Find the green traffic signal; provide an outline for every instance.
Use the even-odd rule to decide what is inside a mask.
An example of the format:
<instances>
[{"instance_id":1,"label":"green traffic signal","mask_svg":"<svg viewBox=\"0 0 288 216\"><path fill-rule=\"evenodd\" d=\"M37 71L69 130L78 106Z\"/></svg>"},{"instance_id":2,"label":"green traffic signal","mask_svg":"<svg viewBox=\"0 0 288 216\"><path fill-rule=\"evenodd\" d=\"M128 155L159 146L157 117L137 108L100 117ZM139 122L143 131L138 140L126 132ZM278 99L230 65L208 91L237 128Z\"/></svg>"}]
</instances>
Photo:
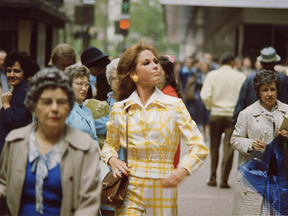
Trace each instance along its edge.
<instances>
[{"instance_id":1,"label":"green traffic signal","mask_svg":"<svg viewBox=\"0 0 288 216\"><path fill-rule=\"evenodd\" d=\"M123 11L129 11L129 2L124 2L123 1L122 6Z\"/></svg>"}]
</instances>

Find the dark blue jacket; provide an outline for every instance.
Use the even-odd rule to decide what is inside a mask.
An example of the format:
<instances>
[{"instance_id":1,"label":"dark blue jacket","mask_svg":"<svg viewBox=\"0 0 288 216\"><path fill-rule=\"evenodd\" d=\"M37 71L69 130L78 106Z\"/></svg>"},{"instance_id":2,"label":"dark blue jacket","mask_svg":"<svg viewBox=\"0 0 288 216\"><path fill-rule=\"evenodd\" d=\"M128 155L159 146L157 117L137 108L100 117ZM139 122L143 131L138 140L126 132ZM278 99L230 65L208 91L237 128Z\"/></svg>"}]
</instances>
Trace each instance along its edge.
<instances>
[{"instance_id":1,"label":"dark blue jacket","mask_svg":"<svg viewBox=\"0 0 288 216\"><path fill-rule=\"evenodd\" d=\"M24 102L28 88L28 80L24 80L22 83L14 88L12 98L10 102L11 107L7 108L8 109L4 110L3 106L0 112L0 154L1 154L5 141L5 139L7 135L11 130L25 126L30 123L31 123L32 119L32 116L29 110L25 107Z\"/></svg>"},{"instance_id":2,"label":"dark blue jacket","mask_svg":"<svg viewBox=\"0 0 288 216\"><path fill-rule=\"evenodd\" d=\"M253 79L255 77L256 73L252 73L254 74L249 75L244 82L239 93L238 100L236 105L234 111L232 122L232 126L234 127L237 121L238 116L240 112L253 103L258 99L254 90L254 86ZM286 75L273 71L278 74L280 78L280 91L278 92L277 99L284 103L288 104L288 78Z\"/></svg>"}]
</instances>

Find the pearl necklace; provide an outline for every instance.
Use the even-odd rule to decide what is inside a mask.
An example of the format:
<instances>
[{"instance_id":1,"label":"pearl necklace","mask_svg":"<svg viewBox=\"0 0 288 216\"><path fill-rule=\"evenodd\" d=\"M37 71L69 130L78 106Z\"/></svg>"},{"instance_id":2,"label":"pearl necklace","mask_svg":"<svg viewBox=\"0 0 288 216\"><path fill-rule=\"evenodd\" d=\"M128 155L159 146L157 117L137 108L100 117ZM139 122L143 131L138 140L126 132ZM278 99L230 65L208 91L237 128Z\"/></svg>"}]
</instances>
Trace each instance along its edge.
<instances>
[{"instance_id":1,"label":"pearl necklace","mask_svg":"<svg viewBox=\"0 0 288 216\"><path fill-rule=\"evenodd\" d=\"M54 145L55 144L45 145L41 143L38 134L37 137L37 145L39 149L39 147L44 150L51 149Z\"/></svg>"}]
</instances>

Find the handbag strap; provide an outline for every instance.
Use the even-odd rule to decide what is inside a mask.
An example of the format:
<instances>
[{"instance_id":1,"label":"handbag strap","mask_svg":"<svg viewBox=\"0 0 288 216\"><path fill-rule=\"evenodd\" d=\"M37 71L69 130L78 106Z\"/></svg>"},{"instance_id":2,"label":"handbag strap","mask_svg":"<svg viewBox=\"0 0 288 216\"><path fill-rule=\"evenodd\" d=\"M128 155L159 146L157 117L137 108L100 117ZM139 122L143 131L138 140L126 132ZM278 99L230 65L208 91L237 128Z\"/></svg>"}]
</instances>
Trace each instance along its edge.
<instances>
[{"instance_id":1,"label":"handbag strap","mask_svg":"<svg viewBox=\"0 0 288 216\"><path fill-rule=\"evenodd\" d=\"M127 108L126 111L126 151L125 162L127 165L128 167L128 112L129 108Z\"/></svg>"}]
</instances>

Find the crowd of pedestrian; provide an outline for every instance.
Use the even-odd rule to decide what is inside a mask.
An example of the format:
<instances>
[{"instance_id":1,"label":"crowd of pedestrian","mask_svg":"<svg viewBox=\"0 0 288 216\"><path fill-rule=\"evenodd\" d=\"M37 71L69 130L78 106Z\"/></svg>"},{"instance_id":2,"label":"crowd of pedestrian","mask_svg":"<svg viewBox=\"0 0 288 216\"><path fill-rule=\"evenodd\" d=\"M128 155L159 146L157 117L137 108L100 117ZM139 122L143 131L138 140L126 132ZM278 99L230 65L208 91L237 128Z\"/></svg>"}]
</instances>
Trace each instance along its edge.
<instances>
[{"instance_id":1,"label":"crowd of pedestrian","mask_svg":"<svg viewBox=\"0 0 288 216\"><path fill-rule=\"evenodd\" d=\"M283 144L288 136L288 128L279 129L288 112L288 78L285 66L278 65L281 59L273 47L262 48L253 68L250 57L236 57L230 52L223 53L219 62L209 53L205 53L199 58L187 56L183 63L171 55L159 55L154 46L141 39L138 44L131 46L118 58L112 59L96 47L89 47L83 50L77 62L77 54L70 44L58 44L52 52L49 64L46 68L40 69L37 63L25 52L15 50L9 53L0 50L0 109L0 215L144 215L177 215L177 186L185 177L193 174L204 162L209 152L211 160L210 171L207 183L208 187L217 187L217 163L222 160L221 166L220 189L229 189L229 177L233 162L234 150L239 151L238 170L233 211L233 215L277 215L288 214L288 206L284 203L288 196L287 179L284 178L288 170L286 166L287 154L283 153ZM123 174L130 177L123 204L115 209L101 204L101 175L105 175L102 165L110 168L115 179ZM190 149L184 155L180 155L180 148L185 144ZM219 150L223 142L223 157L219 159ZM266 164L265 169L256 163ZM263 172L261 179L256 175ZM258 180L262 182L261 188L257 183ZM128 154L127 164L124 159Z\"/></svg>"}]
</instances>

